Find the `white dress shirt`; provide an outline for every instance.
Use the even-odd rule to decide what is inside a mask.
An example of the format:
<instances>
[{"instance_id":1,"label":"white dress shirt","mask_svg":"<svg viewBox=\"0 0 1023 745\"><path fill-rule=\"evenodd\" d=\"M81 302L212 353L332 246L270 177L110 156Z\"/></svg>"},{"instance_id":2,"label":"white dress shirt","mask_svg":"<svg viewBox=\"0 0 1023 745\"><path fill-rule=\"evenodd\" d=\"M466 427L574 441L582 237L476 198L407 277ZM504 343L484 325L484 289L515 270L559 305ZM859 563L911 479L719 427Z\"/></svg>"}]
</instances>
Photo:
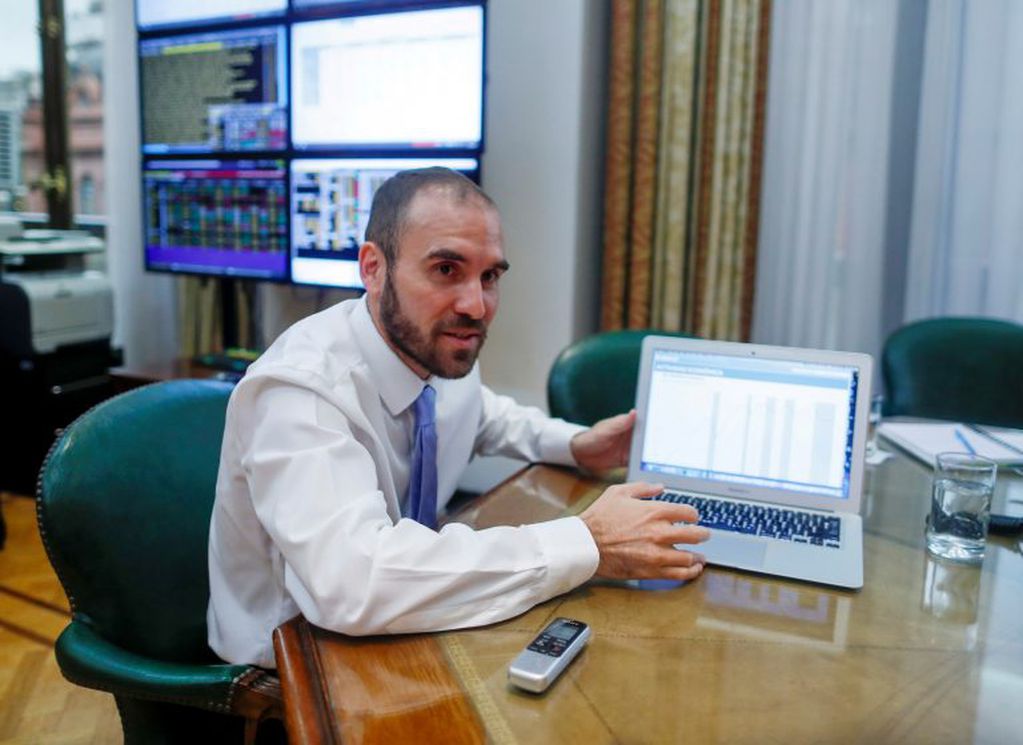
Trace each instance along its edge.
<instances>
[{"instance_id":1,"label":"white dress shirt","mask_svg":"<svg viewBox=\"0 0 1023 745\"><path fill-rule=\"evenodd\" d=\"M407 492L413 436L413 403L427 382L437 390L438 509L449 502L462 471L474 454L497 454L529 460L573 464L568 440L581 429L493 393L480 383L478 365L464 379L420 379L390 349L376 329L363 298L340 303L291 327L255 362L233 392L228 408L210 537L209 643L227 661L273 667L272 629L300 612L316 626L353 635L430 631L487 624L508 618L590 579L600 558L590 532L577 516L521 527L501 527L478 531L452 523L437 532L401 515Z\"/></svg>"}]
</instances>

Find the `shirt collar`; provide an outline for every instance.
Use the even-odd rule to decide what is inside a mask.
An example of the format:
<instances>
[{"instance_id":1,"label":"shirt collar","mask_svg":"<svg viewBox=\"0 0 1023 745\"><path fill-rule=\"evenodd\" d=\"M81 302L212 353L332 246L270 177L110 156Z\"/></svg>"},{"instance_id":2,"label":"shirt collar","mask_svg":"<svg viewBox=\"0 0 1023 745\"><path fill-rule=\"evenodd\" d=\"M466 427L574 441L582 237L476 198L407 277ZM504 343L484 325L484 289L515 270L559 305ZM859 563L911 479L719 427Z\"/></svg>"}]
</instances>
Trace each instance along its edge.
<instances>
[{"instance_id":1,"label":"shirt collar","mask_svg":"<svg viewBox=\"0 0 1023 745\"><path fill-rule=\"evenodd\" d=\"M355 337L362 352L385 405L392 416L396 416L411 406L428 382L437 387L432 377L425 381L413 372L390 347L381 335L373 321L368 309L367 296L363 295L352 317L352 326Z\"/></svg>"}]
</instances>

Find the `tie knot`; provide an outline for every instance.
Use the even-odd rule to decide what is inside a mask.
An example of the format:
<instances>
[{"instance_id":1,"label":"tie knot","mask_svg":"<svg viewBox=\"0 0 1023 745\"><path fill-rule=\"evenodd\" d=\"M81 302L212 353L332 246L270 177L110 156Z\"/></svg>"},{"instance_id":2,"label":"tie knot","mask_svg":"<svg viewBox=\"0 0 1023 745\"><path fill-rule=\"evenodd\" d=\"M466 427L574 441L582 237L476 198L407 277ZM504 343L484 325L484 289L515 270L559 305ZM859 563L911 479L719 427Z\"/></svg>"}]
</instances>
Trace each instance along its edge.
<instances>
[{"instance_id":1,"label":"tie knot","mask_svg":"<svg viewBox=\"0 0 1023 745\"><path fill-rule=\"evenodd\" d=\"M415 423L417 427L429 426L435 424L435 407L436 391L429 385L425 385L414 404Z\"/></svg>"}]
</instances>

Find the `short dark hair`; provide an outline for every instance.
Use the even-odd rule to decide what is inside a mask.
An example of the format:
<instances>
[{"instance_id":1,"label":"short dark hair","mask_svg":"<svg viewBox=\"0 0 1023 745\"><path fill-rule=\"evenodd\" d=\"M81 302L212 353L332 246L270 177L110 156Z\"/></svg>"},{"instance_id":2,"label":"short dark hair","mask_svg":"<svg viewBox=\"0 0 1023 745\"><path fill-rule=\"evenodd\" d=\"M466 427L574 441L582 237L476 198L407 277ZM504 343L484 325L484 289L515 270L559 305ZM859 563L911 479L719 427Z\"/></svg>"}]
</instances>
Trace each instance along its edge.
<instances>
[{"instance_id":1,"label":"short dark hair","mask_svg":"<svg viewBox=\"0 0 1023 745\"><path fill-rule=\"evenodd\" d=\"M478 185L459 172L443 167L430 167L402 171L389 178L377 189L372 202L371 211L365 235L365 241L374 243L379 246L388 263L388 272L392 269L397 256L398 245L405 226L406 214L415 196L424 190L434 188L447 192L451 198L460 201L478 199L486 206L495 208L494 202Z\"/></svg>"}]
</instances>

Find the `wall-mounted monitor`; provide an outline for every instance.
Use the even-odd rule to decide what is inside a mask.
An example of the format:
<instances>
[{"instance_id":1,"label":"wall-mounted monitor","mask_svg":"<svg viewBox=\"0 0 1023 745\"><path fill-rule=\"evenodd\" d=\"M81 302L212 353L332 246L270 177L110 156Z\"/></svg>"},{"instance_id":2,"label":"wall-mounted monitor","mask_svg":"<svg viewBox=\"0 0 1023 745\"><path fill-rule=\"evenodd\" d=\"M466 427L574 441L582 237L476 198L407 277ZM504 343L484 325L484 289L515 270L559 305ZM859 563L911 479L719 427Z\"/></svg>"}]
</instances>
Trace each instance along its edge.
<instances>
[{"instance_id":1,"label":"wall-mounted monitor","mask_svg":"<svg viewBox=\"0 0 1023 745\"><path fill-rule=\"evenodd\" d=\"M384 180L399 170L436 165L451 167L479 182L484 135L486 1L478 0L135 0L138 31L145 264L148 270L280 281L330 287L361 289L357 258L375 191Z\"/></svg>"},{"instance_id":2,"label":"wall-mounted monitor","mask_svg":"<svg viewBox=\"0 0 1023 745\"><path fill-rule=\"evenodd\" d=\"M209 153L283 150L287 144L287 112L286 33L284 25L257 28L235 29L143 39L140 43L143 152L147 154Z\"/></svg>"},{"instance_id":3,"label":"wall-mounted monitor","mask_svg":"<svg viewBox=\"0 0 1023 745\"><path fill-rule=\"evenodd\" d=\"M373 196L381 183L400 170L433 166L444 166L464 173L475 181L479 180L479 161L475 158L391 158L365 159L326 158L322 159L296 159L291 162L291 270L292 282L347 288L362 288L357 260L359 247L363 241Z\"/></svg>"},{"instance_id":4,"label":"wall-mounted monitor","mask_svg":"<svg viewBox=\"0 0 1023 745\"><path fill-rule=\"evenodd\" d=\"M473 151L481 149L483 118L483 58L484 10L480 4L296 22L291 27L291 74L292 78L291 133L294 148L303 150L332 149L375 151L404 151L420 149Z\"/></svg>"},{"instance_id":5,"label":"wall-mounted monitor","mask_svg":"<svg viewBox=\"0 0 1023 745\"><path fill-rule=\"evenodd\" d=\"M288 0L136 0L136 16L138 28L145 30L214 22L235 21L281 15L287 10Z\"/></svg>"},{"instance_id":6,"label":"wall-mounted monitor","mask_svg":"<svg viewBox=\"0 0 1023 745\"><path fill-rule=\"evenodd\" d=\"M211 159L207 160L151 160L143 163L143 216L146 266L149 270L280 280L286 279L288 272L287 207L287 168L284 160Z\"/></svg>"},{"instance_id":7,"label":"wall-mounted monitor","mask_svg":"<svg viewBox=\"0 0 1023 745\"><path fill-rule=\"evenodd\" d=\"M356 7L370 5L378 6L384 3L390 2L395 5L403 1L401 0L292 0L292 5L295 10L300 12L308 9L325 10L346 10Z\"/></svg>"}]
</instances>

